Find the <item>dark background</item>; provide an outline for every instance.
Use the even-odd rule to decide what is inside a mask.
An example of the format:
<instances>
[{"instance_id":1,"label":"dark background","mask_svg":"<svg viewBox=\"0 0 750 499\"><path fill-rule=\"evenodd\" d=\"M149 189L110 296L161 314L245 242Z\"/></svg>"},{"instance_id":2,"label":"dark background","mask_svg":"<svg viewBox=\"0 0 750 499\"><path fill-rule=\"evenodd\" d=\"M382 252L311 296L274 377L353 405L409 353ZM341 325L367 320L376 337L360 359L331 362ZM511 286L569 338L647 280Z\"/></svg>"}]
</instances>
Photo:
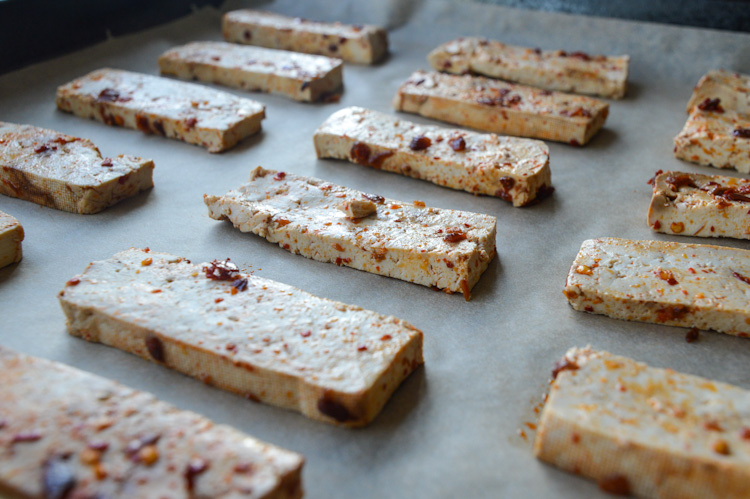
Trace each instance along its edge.
<instances>
[{"instance_id":1,"label":"dark background","mask_svg":"<svg viewBox=\"0 0 750 499\"><path fill-rule=\"evenodd\" d=\"M105 40L108 35L116 36L141 30L187 15L194 9L206 6L221 7L223 0L0 0L0 74ZM740 31L750 31L750 0L488 0L475 0L484 3L493 3L511 7L565 12L569 13Z\"/></svg>"}]
</instances>

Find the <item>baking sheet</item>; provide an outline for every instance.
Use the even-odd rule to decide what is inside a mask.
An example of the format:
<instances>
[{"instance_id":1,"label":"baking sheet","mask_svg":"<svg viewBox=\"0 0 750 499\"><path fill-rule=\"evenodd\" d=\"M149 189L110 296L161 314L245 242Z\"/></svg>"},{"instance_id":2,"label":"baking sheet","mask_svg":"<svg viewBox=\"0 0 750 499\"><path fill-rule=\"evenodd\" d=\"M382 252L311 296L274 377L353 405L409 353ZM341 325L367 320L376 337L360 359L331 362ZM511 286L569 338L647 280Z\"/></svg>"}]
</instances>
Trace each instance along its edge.
<instances>
[{"instance_id":1,"label":"baking sheet","mask_svg":"<svg viewBox=\"0 0 750 499\"><path fill-rule=\"evenodd\" d=\"M106 157L126 152L155 160L154 189L96 215L74 215L0 195L0 209L19 218L26 231L23 262L0 271L0 343L20 351L59 361L117 380L306 456L304 487L309 497L580 497L600 494L594 484L535 461L531 451L533 408L541 399L553 362L570 347L589 345L650 363L750 388L750 340L705 331L697 343L685 343L685 329L622 321L572 311L561 292L570 265L583 239L607 236L720 244L748 249L749 242L671 237L652 233L645 221L651 191L646 182L658 168L717 174L717 170L681 162L672 157L672 139L686 122L685 106L695 82L709 69L720 67L750 73L750 35L522 10L460 2L390 0L381 2L289 0L260 5L268 10L311 18L386 25L390 29L391 57L375 67L345 65L345 91L339 104L303 104L260 93L248 96L268 106L262 132L225 154L213 155L198 147L78 118L55 110L55 87L97 68L108 66L158 75L157 57L171 46L195 40L221 40L219 10L203 9L184 19L141 33L116 39L0 77L0 120L37 125L92 139ZM198 262L227 257L260 275L299 287L312 293L404 318L424 331L426 365L404 383L371 426L350 431L309 420L296 413L253 403L122 352L67 336L56 295L67 279L82 271L88 263L133 246L174 253ZM435 45L462 35L478 35L526 46L632 56L628 96L612 102L606 127L584 149L549 143L554 196L538 205L520 209L495 198L479 197L341 161L316 160L311 138L315 128L336 110L353 104L392 113L390 102L398 86L415 68L429 69L425 56ZM245 181L250 170L257 165L304 174L405 201L420 200L431 206L487 213L498 217L497 256L473 291L471 302L421 286L295 256L259 238L208 218L202 194L222 194ZM223 9L259 5L232 0ZM422 123L435 122L405 113L403 118ZM517 434L523 427L527 441Z\"/></svg>"}]
</instances>

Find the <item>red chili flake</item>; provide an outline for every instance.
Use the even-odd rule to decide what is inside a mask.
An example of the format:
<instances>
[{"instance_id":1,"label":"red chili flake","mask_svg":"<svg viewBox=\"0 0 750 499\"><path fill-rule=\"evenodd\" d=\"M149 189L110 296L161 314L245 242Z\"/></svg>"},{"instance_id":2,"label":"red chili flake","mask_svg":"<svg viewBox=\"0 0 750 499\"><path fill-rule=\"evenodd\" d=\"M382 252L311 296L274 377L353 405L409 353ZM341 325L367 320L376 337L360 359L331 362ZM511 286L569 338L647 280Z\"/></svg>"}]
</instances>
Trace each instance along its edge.
<instances>
[{"instance_id":1,"label":"red chili flake","mask_svg":"<svg viewBox=\"0 0 750 499\"><path fill-rule=\"evenodd\" d=\"M333 246L333 248L340 252L346 251L345 250L344 246L343 248L339 243L335 243L331 246Z\"/></svg>"},{"instance_id":2,"label":"red chili flake","mask_svg":"<svg viewBox=\"0 0 750 499\"><path fill-rule=\"evenodd\" d=\"M333 399L330 394L326 393L317 401L317 408L320 413L326 416L330 417L339 422L344 422L356 419L356 417L350 412L348 408L338 401Z\"/></svg>"},{"instance_id":3,"label":"red chili flake","mask_svg":"<svg viewBox=\"0 0 750 499\"><path fill-rule=\"evenodd\" d=\"M610 494L626 496L630 495L631 491L628 479L624 475L616 474L601 479L598 483L600 489Z\"/></svg>"},{"instance_id":4,"label":"red chili flake","mask_svg":"<svg viewBox=\"0 0 750 499\"><path fill-rule=\"evenodd\" d=\"M664 172L660 169L658 170L657 170L652 178L647 181L648 186L649 185L653 185L655 184L655 180L657 176L663 173Z\"/></svg>"},{"instance_id":5,"label":"red chili flake","mask_svg":"<svg viewBox=\"0 0 750 499\"><path fill-rule=\"evenodd\" d=\"M87 447L93 450L95 450L101 452L105 452L107 451L109 447L109 443L105 441L92 441L87 444Z\"/></svg>"},{"instance_id":6,"label":"red chili flake","mask_svg":"<svg viewBox=\"0 0 750 499\"><path fill-rule=\"evenodd\" d=\"M746 427L743 427L740 431L740 435L742 439L746 440L750 440L750 428Z\"/></svg>"},{"instance_id":7,"label":"red chili flake","mask_svg":"<svg viewBox=\"0 0 750 499\"><path fill-rule=\"evenodd\" d=\"M43 436L42 434L36 431L30 431L28 432L21 432L16 434L12 439L11 443L23 443L34 442L40 440Z\"/></svg>"},{"instance_id":8,"label":"red chili flake","mask_svg":"<svg viewBox=\"0 0 750 499\"><path fill-rule=\"evenodd\" d=\"M218 304L219 303L225 300L224 299L224 298L219 297L214 300L214 302Z\"/></svg>"},{"instance_id":9,"label":"red chili flake","mask_svg":"<svg viewBox=\"0 0 750 499\"><path fill-rule=\"evenodd\" d=\"M274 175L273 179L277 181L280 181L284 179L286 175L286 173L282 171L278 172Z\"/></svg>"},{"instance_id":10,"label":"red chili flake","mask_svg":"<svg viewBox=\"0 0 750 499\"><path fill-rule=\"evenodd\" d=\"M381 338L380 337L381 341L387 341L392 339L392 336L388 334L384 334Z\"/></svg>"},{"instance_id":11,"label":"red chili flake","mask_svg":"<svg viewBox=\"0 0 750 499\"><path fill-rule=\"evenodd\" d=\"M655 230L659 230L661 227L661 222L658 220L656 220L653 225L653 227Z\"/></svg>"},{"instance_id":12,"label":"red chili flake","mask_svg":"<svg viewBox=\"0 0 750 499\"><path fill-rule=\"evenodd\" d=\"M706 430L713 431L722 432L724 431L717 421L713 420L708 420L710 421L705 421L703 425Z\"/></svg>"},{"instance_id":13,"label":"red chili flake","mask_svg":"<svg viewBox=\"0 0 750 499\"><path fill-rule=\"evenodd\" d=\"M385 200L386 199L381 196L372 194L364 193L363 192L362 196L367 199L377 204L383 204Z\"/></svg>"},{"instance_id":14,"label":"red chili flake","mask_svg":"<svg viewBox=\"0 0 750 499\"><path fill-rule=\"evenodd\" d=\"M706 111L720 113L724 113L724 109L720 104L720 98L709 99L711 98L707 98L697 106L701 111Z\"/></svg>"},{"instance_id":15,"label":"red chili flake","mask_svg":"<svg viewBox=\"0 0 750 499\"><path fill-rule=\"evenodd\" d=\"M745 128L739 127L735 129L734 129L732 133L735 137L741 138L745 138L750 139L750 128Z\"/></svg>"},{"instance_id":16,"label":"red chili flake","mask_svg":"<svg viewBox=\"0 0 750 499\"><path fill-rule=\"evenodd\" d=\"M673 190L678 191L682 187L686 186L687 187L697 188L697 187L690 175L686 174L674 175L674 173L670 173L664 181L671 186Z\"/></svg>"},{"instance_id":17,"label":"red chili flake","mask_svg":"<svg viewBox=\"0 0 750 499\"><path fill-rule=\"evenodd\" d=\"M143 266L149 266L153 263L153 259L151 258L147 258L143 260L142 259L141 264Z\"/></svg>"},{"instance_id":18,"label":"red chili flake","mask_svg":"<svg viewBox=\"0 0 750 499\"><path fill-rule=\"evenodd\" d=\"M580 107L570 114L571 117L584 117L589 118L592 116L591 112L581 107Z\"/></svg>"},{"instance_id":19,"label":"red chili flake","mask_svg":"<svg viewBox=\"0 0 750 499\"><path fill-rule=\"evenodd\" d=\"M506 176L499 178L499 181L503 187L506 192L511 190L515 184L515 179L511 177L507 176Z\"/></svg>"},{"instance_id":20,"label":"red chili flake","mask_svg":"<svg viewBox=\"0 0 750 499\"><path fill-rule=\"evenodd\" d=\"M104 102L113 102L117 101L120 97L119 91L109 88L104 88L98 95L97 100Z\"/></svg>"},{"instance_id":21,"label":"red chili flake","mask_svg":"<svg viewBox=\"0 0 750 499\"><path fill-rule=\"evenodd\" d=\"M381 168L385 160L390 157L394 155L395 153L391 151L383 151L378 153L372 154L369 157L367 161L368 165L377 168Z\"/></svg>"},{"instance_id":22,"label":"red chili flake","mask_svg":"<svg viewBox=\"0 0 750 499\"><path fill-rule=\"evenodd\" d=\"M411 140L409 147L412 150L417 151L424 150L431 146L432 142L429 138L422 135L415 137Z\"/></svg>"},{"instance_id":23,"label":"red chili flake","mask_svg":"<svg viewBox=\"0 0 750 499\"><path fill-rule=\"evenodd\" d=\"M668 284L673 286L678 284L678 281L674 277L673 273L668 270L660 269L654 272L659 278L667 282Z\"/></svg>"},{"instance_id":24,"label":"red chili flake","mask_svg":"<svg viewBox=\"0 0 750 499\"><path fill-rule=\"evenodd\" d=\"M241 278L235 280L232 285L236 289L241 292L246 290L248 285L248 280L245 278Z\"/></svg>"},{"instance_id":25,"label":"red chili flake","mask_svg":"<svg viewBox=\"0 0 750 499\"><path fill-rule=\"evenodd\" d=\"M106 158L102 161L101 166L106 167L112 167L113 165L112 159L110 158Z\"/></svg>"},{"instance_id":26,"label":"red chili flake","mask_svg":"<svg viewBox=\"0 0 750 499\"><path fill-rule=\"evenodd\" d=\"M146 134L151 134L152 132L149 122L147 117L139 114L136 117L136 122L137 128L141 131Z\"/></svg>"},{"instance_id":27,"label":"red chili flake","mask_svg":"<svg viewBox=\"0 0 750 499\"><path fill-rule=\"evenodd\" d=\"M733 277L734 277L746 283L746 284L750 284L750 278L736 272L734 272L732 273Z\"/></svg>"},{"instance_id":28,"label":"red chili flake","mask_svg":"<svg viewBox=\"0 0 750 499\"><path fill-rule=\"evenodd\" d=\"M196 477L205 471L209 467L209 463L205 460L198 457L193 457L189 462L184 473L185 478L187 483L187 490L191 492L194 490L195 482Z\"/></svg>"},{"instance_id":29,"label":"red chili flake","mask_svg":"<svg viewBox=\"0 0 750 499\"><path fill-rule=\"evenodd\" d=\"M34 149L35 154L36 153L40 153L44 152L48 150L48 146L43 144L43 145L40 146Z\"/></svg>"},{"instance_id":30,"label":"red chili flake","mask_svg":"<svg viewBox=\"0 0 750 499\"><path fill-rule=\"evenodd\" d=\"M187 119L186 119L185 123L186 129L190 130L191 129L195 127L198 121L196 117L192 117Z\"/></svg>"},{"instance_id":31,"label":"red chili flake","mask_svg":"<svg viewBox=\"0 0 750 499\"><path fill-rule=\"evenodd\" d=\"M248 463L239 463L234 466L233 470L237 473L247 473L251 472L254 468L252 464Z\"/></svg>"},{"instance_id":32,"label":"red chili flake","mask_svg":"<svg viewBox=\"0 0 750 499\"><path fill-rule=\"evenodd\" d=\"M228 343L225 347L226 350L229 351L236 351L237 347L237 345L233 343Z\"/></svg>"},{"instance_id":33,"label":"red chili flake","mask_svg":"<svg viewBox=\"0 0 750 499\"><path fill-rule=\"evenodd\" d=\"M368 349L367 346L363 345L362 345L357 348L358 351L366 351Z\"/></svg>"},{"instance_id":34,"label":"red chili flake","mask_svg":"<svg viewBox=\"0 0 750 499\"><path fill-rule=\"evenodd\" d=\"M69 280L68 280L66 284L68 286L75 286L79 284L80 283L80 279L78 278L73 278Z\"/></svg>"},{"instance_id":35,"label":"red chili flake","mask_svg":"<svg viewBox=\"0 0 750 499\"><path fill-rule=\"evenodd\" d=\"M302 332L299 334L303 337L307 337L311 336L311 331L309 330L307 331Z\"/></svg>"},{"instance_id":36,"label":"red chili flake","mask_svg":"<svg viewBox=\"0 0 750 499\"><path fill-rule=\"evenodd\" d=\"M461 152L465 151L466 147L466 143L463 137L457 137L449 140L449 144L452 149L457 152Z\"/></svg>"},{"instance_id":37,"label":"red chili flake","mask_svg":"<svg viewBox=\"0 0 750 499\"><path fill-rule=\"evenodd\" d=\"M686 334L685 338L686 342L691 343L696 342L699 338L699 333L700 335L699 329L694 327L689 330Z\"/></svg>"},{"instance_id":38,"label":"red chili flake","mask_svg":"<svg viewBox=\"0 0 750 499\"><path fill-rule=\"evenodd\" d=\"M202 268L207 278L214 280L234 280L239 271L235 264L231 264L229 257L226 261L213 260L210 265Z\"/></svg>"},{"instance_id":39,"label":"red chili flake","mask_svg":"<svg viewBox=\"0 0 750 499\"><path fill-rule=\"evenodd\" d=\"M165 362L165 354L163 344L159 338L153 335L149 335L145 338L145 342L147 350L153 359L159 362Z\"/></svg>"},{"instance_id":40,"label":"red chili flake","mask_svg":"<svg viewBox=\"0 0 750 499\"><path fill-rule=\"evenodd\" d=\"M667 307L657 310L657 322L665 322L673 320L678 320L683 318L687 314L691 312L690 307L681 305L677 305L675 306Z\"/></svg>"},{"instance_id":41,"label":"red chili flake","mask_svg":"<svg viewBox=\"0 0 750 499\"><path fill-rule=\"evenodd\" d=\"M572 53L571 54L570 52L569 57L578 58L585 61L591 61L592 57L588 54L584 52L578 51Z\"/></svg>"},{"instance_id":42,"label":"red chili flake","mask_svg":"<svg viewBox=\"0 0 750 499\"><path fill-rule=\"evenodd\" d=\"M460 287L461 287L462 291L465 301L469 301L471 297L470 291L467 280L466 279L462 279L459 283Z\"/></svg>"},{"instance_id":43,"label":"red chili flake","mask_svg":"<svg viewBox=\"0 0 750 499\"><path fill-rule=\"evenodd\" d=\"M443 238L444 241L450 243L456 243L467 239L466 233L461 230L457 228L446 229L446 234Z\"/></svg>"},{"instance_id":44,"label":"red chili flake","mask_svg":"<svg viewBox=\"0 0 750 499\"><path fill-rule=\"evenodd\" d=\"M566 357L564 357L558 361L553 365L552 374L552 380L556 379L560 372L567 370L577 370L580 368L577 364Z\"/></svg>"},{"instance_id":45,"label":"red chili flake","mask_svg":"<svg viewBox=\"0 0 750 499\"><path fill-rule=\"evenodd\" d=\"M449 268L454 268L454 263L450 261L447 261L446 263L446 267Z\"/></svg>"},{"instance_id":46,"label":"red chili flake","mask_svg":"<svg viewBox=\"0 0 750 499\"><path fill-rule=\"evenodd\" d=\"M367 144L360 142L355 142L350 151L350 155L353 161L359 164L368 165L371 152L370 148Z\"/></svg>"}]
</instances>

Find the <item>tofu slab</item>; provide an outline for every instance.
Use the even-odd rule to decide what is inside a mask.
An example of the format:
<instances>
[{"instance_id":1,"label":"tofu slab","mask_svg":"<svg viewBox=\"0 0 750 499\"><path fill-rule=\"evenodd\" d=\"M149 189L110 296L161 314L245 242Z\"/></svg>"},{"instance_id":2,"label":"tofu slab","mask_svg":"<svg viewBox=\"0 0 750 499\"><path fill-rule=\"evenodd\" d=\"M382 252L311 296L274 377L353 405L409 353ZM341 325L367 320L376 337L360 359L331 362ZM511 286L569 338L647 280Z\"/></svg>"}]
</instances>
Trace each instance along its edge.
<instances>
[{"instance_id":1,"label":"tofu slab","mask_svg":"<svg viewBox=\"0 0 750 499\"><path fill-rule=\"evenodd\" d=\"M428 61L435 70L456 74L472 73L551 90L587 94L621 99L625 95L629 61L629 56L616 56L590 55L583 52L548 51L505 44L497 41L474 37L466 37L457 39L440 45L428 55Z\"/></svg>"},{"instance_id":2,"label":"tofu slab","mask_svg":"<svg viewBox=\"0 0 750 499\"><path fill-rule=\"evenodd\" d=\"M564 293L575 310L606 315L614 318L712 330L743 337L750 336L750 251L726 247L655 241L642 241L611 238L584 241L567 277Z\"/></svg>"},{"instance_id":3,"label":"tofu slab","mask_svg":"<svg viewBox=\"0 0 750 499\"><path fill-rule=\"evenodd\" d=\"M137 391L98 376L54 362L23 355L0 346L0 493L4 497L47 498L120 497L139 499L158 497L196 497L298 498L302 496L301 473L303 458L299 455L259 441L228 426L218 425L195 413L180 410L159 400L147 393Z\"/></svg>"},{"instance_id":4,"label":"tofu slab","mask_svg":"<svg viewBox=\"0 0 750 499\"><path fill-rule=\"evenodd\" d=\"M282 95L298 101L318 101L332 96L342 87L342 62L337 59L264 48L243 46L221 42L195 42L166 51L159 59L159 66L162 74L175 76L181 79L215 83L245 90L267 92Z\"/></svg>"},{"instance_id":5,"label":"tofu slab","mask_svg":"<svg viewBox=\"0 0 750 499\"><path fill-rule=\"evenodd\" d=\"M691 162L718 168L733 168L743 173L750 173L750 115L742 114L722 107L721 100L718 104L706 106L700 104L694 108L687 121L684 128L674 140L674 153L675 157Z\"/></svg>"},{"instance_id":6,"label":"tofu slab","mask_svg":"<svg viewBox=\"0 0 750 499\"><path fill-rule=\"evenodd\" d=\"M358 107L351 107L336 111L315 131L314 142L318 158L336 158L432 182L436 184L473 193L500 197L516 206L523 206L551 191L548 146L540 141L504 137L433 126L420 125L385 114Z\"/></svg>"},{"instance_id":7,"label":"tofu slab","mask_svg":"<svg viewBox=\"0 0 750 499\"><path fill-rule=\"evenodd\" d=\"M298 411L310 418L344 426L363 426L374 418L401 382L422 363L422 333L404 321L315 296L278 282L239 273L230 261L196 265L170 254L131 249L117 254L110 259L91 263L84 273L70 280L59 296L70 334L118 348L171 368L252 400Z\"/></svg>"},{"instance_id":8,"label":"tofu slab","mask_svg":"<svg viewBox=\"0 0 750 499\"><path fill-rule=\"evenodd\" d=\"M578 145L586 144L602 127L607 117L609 109L608 103L594 98L561 93L470 75L460 76L434 72L415 71L400 87L392 103L396 110L409 112L455 124L495 133L551 140Z\"/></svg>"},{"instance_id":9,"label":"tofu slab","mask_svg":"<svg viewBox=\"0 0 750 499\"><path fill-rule=\"evenodd\" d=\"M471 290L495 254L496 217L474 213L426 207L423 202L406 203L340 186L313 178L258 168L251 172L249 182L223 196L203 196L211 218L231 221L240 231L255 233L291 252L319 261L329 262L452 292L462 292L468 301ZM360 219L351 219L339 207L343 202L370 199L377 205L375 213Z\"/></svg>"},{"instance_id":10,"label":"tofu slab","mask_svg":"<svg viewBox=\"0 0 750 499\"><path fill-rule=\"evenodd\" d=\"M627 358L588 348L571 348L555 367L556 377L543 410L534 446L535 457L562 469L597 481L601 489L611 493L649 498L705 498L709 497L738 498L747 497L747 485L750 478L750 392L735 386L665 369L654 368Z\"/></svg>"},{"instance_id":11,"label":"tofu slab","mask_svg":"<svg viewBox=\"0 0 750 499\"><path fill-rule=\"evenodd\" d=\"M22 242L24 238L24 231L22 226L17 219L10 215L0 211L0 268L22 261Z\"/></svg>"},{"instance_id":12,"label":"tofu slab","mask_svg":"<svg viewBox=\"0 0 750 499\"><path fill-rule=\"evenodd\" d=\"M726 109L745 114L750 114L750 76L725 70L712 70L701 78L695 88L687 107L687 112L691 113L694 107L702 103L707 99L720 99L722 106Z\"/></svg>"},{"instance_id":13,"label":"tofu slab","mask_svg":"<svg viewBox=\"0 0 750 499\"><path fill-rule=\"evenodd\" d=\"M246 44L338 58L348 62L364 64L372 64L378 62L385 57L388 51L387 31L379 27L368 25L348 25L340 23L327 23L288 17L278 14L247 9L229 11L224 15L222 26L224 38L229 42Z\"/></svg>"},{"instance_id":14,"label":"tofu slab","mask_svg":"<svg viewBox=\"0 0 750 499\"><path fill-rule=\"evenodd\" d=\"M678 172L659 172L654 178L654 187L652 199L648 214L648 223L654 231L670 234L705 237L729 237L741 239L750 239L750 220L747 215L750 210L750 180L714 175L707 175Z\"/></svg>"},{"instance_id":15,"label":"tofu slab","mask_svg":"<svg viewBox=\"0 0 750 499\"><path fill-rule=\"evenodd\" d=\"M93 214L102 210L153 186L152 176L154 165L151 160L125 155L104 158L97 147L89 140L38 127L0 122L0 193L57 209L80 214Z\"/></svg>"},{"instance_id":16,"label":"tofu slab","mask_svg":"<svg viewBox=\"0 0 750 499\"><path fill-rule=\"evenodd\" d=\"M166 78L113 69L100 69L57 88L57 106L61 110L109 124L140 130L147 134L154 134L180 140L207 148L209 152L221 152L232 147L242 139L259 132L264 115L264 107L257 102L194 84L174 81Z\"/></svg>"}]
</instances>

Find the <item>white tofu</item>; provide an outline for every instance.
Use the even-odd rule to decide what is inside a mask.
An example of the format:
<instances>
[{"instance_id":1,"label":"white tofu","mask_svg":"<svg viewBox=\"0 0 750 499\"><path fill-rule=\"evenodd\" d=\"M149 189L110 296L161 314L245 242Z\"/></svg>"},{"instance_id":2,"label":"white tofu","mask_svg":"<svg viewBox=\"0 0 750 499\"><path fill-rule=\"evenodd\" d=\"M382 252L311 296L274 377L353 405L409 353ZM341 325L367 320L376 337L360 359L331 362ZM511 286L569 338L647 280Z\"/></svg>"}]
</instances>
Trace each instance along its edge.
<instances>
[{"instance_id":1,"label":"white tofu","mask_svg":"<svg viewBox=\"0 0 750 499\"><path fill-rule=\"evenodd\" d=\"M469 37L454 40L441 45L428 54L428 60L434 69L455 74L474 73L550 90L596 95L604 97L621 98L625 95L629 61L629 56L615 56L591 55L581 52L551 51L515 46L483 38Z\"/></svg>"},{"instance_id":2,"label":"white tofu","mask_svg":"<svg viewBox=\"0 0 750 499\"><path fill-rule=\"evenodd\" d=\"M744 114L750 114L750 76L724 70L711 70L701 78L695 88L687 107L687 112L691 113L694 107L702 103L707 99L719 99L724 109L732 110Z\"/></svg>"},{"instance_id":3,"label":"white tofu","mask_svg":"<svg viewBox=\"0 0 750 499\"><path fill-rule=\"evenodd\" d=\"M750 180L714 175L706 175L678 172L665 172L655 174L653 195L648 214L648 223L654 231L670 234L705 237L731 237L741 239L750 239L750 221L747 216L750 209Z\"/></svg>"},{"instance_id":4,"label":"white tofu","mask_svg":"<svg viewBox=\"0 0 750 499\"><path fill-rule=\"evenodd\" d=\"M230 42L247 44L339 58L349 62L364 64L374 64L384 58L388 51L387 31L379 27L367 25L348 25L340 23L327 23L288 17L274 13L243 9L229 12L224 15L222 26L224 38Z\"/></svg>"},{"instance_id":5,"label":"white tofu","mask_svg":"<svg viewBox=\"0 0 750 499\"><path fill-rule=\"evenodd\" d=\"M396 110L409 112L459 125L496 133L566 142L572 145L585 145L603 126L609 111L608 103L594 98L556 92L470 75L460 76L434 72L415 71L400 87L392 103Z\"/></svg>"},{"instance_id":6,"label":"white tofu","mask_svg":"<svg viewBox=\"0 0 750 499\"><path fill-rule=\"evenodd\" d=\"M86 118L96 119L110 125L138 129L147 134L154 134L176 139L207 148L209 152L221 152L232 147L240 140L258 132L264 115L264 107L257 102L194 84L174 81L166 78L112 69L99 69L58 88L57 93L57 105L59 109Z\"/></svg>"},{"instance_id":7,"label":"white tofu","mask_svg":"<svg viewBox=\"0 0 750 499\"><path fill-rule=\"evenodd\" d=\"M675 157L691 162L718 168L733 168L743 173L750 173L750 115L742 114L722 107L721 103L707 106L701 103L691 113L683 129L675 139L674 153Z\"/></svg>"},{"instance_id":8,"label":"white tofu","mask_svg":"<svg viewBox=\"0 0 750 499\"><path fill-rule=\"evenodd\" d=\"M342 62L338 59L256 47L252 47L220 42L195 42L166 51L159 59L159 66L162 74L175 76L181 79L215 83L245 90L268 92L285 96L298 101L316 101L333 98L342 86Z\"/></svg>"},{"instance_id":9,"label":"white tofu","mask_svg":"<svg viewBox=\"0 0 750 499\"><path fill-rule=\"evenodd\" d=\"M534 446L536 457L562 469L597 481L601 489L611 493L649 498L747 498L750 472L750 393L738 387L666 369L654 368L627 358L588 348L571 348L555 367L556 376L543 411Z\"/></svg>"},{"instance_id":10,"label":"white tofu","mask_svg":"<svg viewBox=\"0 0 750 499\"><path fill-rule=\"evenodd\" d=\"M33 126L0 122L0 193L57 209L82 214L93 214L102 210L153 186L152 176L154 165L151 160L125 155L104 158L97 147L88 140Z\"/></svg>"},{"instance_id":11,"label":"white tofu","mask_svg":"<svg viewBox=\"0 0 750 499\"><path fill-rule=\"evenodd\" d=\"M611 238L584 241L567 277L564 293L575 310L607 315L614 318L712 330L743 337L750 336L750 251L726 247L654 241L639 241Z\"/></svg>"},{"instance_id":12,"label":"white tofu","mask_svg":"<svg viewBox=\"0 0 750 499\"><path fill-rule=\"evenodd\" d=\"M210 218L231 221L241 232L252 232L292 252L318 261L329 262L452 292L462 292L468 301L470 291L495 254L496 217L474 213L425 207L424 203L419 201L409 204L336 185L318 179L258 168L251 172L249 182L221 197L204 195ZM377 203L377 213L362 219L351 219L339 209L340 203L364 198Z\"/></svg>"},{"instance_id":13,"label":"white tofu","mask_svg":"<svg viewBox=\"0 0 750 499\"><path fill-rule=\"evenodd\" d=\"M54 498L125 497L136 499L159 497L209 497L298 498L302 496L301 476L302 456L259 441L229 426L217 425L195 413L181 410L158 400L152 395L134 390L104 378L53 362L24 355L0 346L0 475L0 491L4 497Z\"/></svg>"},{"instance_id":14,"label":"white tofu","mask_svg":"<svg viewBox=\"0 0 750 499\"><path fill-rule=\"evenodd\" d=\"M23 228L16 218L6 213L0 211L0 268L22 261L22 242L24 238L24 232Z\"/></svg>"},{"instance_id":15,"label":"white tofu","mask_svg":"<svg viewBox=\"0 0 750 499\"><path fill-rule=\"evenodd\" d=\"M318 157L342 159L383 170L429 181L439 185L478 194L497 196L517 206L523 206L552 192L549 164L549 148L541 141L513 138L417 124L381 113L358 107L350 107L338 111L329 117L315 132L314 141Z\"/></svg>"},{"instance_id":16,"label":"white tofu","mask_svg":"<svg viewBox=\"0 0 750 499\"><path fill-rule=\"evenodd\" d=\"M406 322L349 305L317 297L295 288L269 280L239 273L231 262L194 265L185 259L168 254L132 249L117 254L110 259L91 263L83 273L70 280L59 296L70 334L124 350L255 401L298 411L310 418L344 426L364 426L375 417L401 382L422 363L422 333Z\"/></svg>"}]
</instances>

